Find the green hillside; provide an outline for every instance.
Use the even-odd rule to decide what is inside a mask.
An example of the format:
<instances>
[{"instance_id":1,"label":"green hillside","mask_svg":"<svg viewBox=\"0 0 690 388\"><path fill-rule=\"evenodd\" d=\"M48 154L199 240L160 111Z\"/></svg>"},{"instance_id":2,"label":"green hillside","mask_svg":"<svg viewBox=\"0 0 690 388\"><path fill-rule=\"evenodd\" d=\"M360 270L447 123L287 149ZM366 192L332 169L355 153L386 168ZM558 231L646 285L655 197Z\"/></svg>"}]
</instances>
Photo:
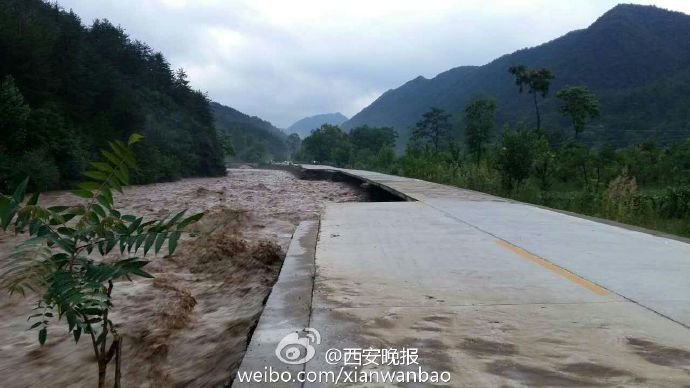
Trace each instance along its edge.
<instances>
[{"instance_id":1,"label":"green hillside","mask_svg":"<svg viewBox=\"0 0 690 388\"><path fill-rule=\"evenodd\" d=\"M68 187L78 179L88 160L95 159L97 150L111 140L125 139L135 131L146 136L137 156L142 168L132 179L138 183L172 179L194 175L224 175L223 154L214 126L208 99L204 94L191 88L183 70L173 71L163 55L142 42L130 38L122 29L105 20L96 20L91 27L85 27L78 16L55 5L38 0L0 0L0 139L0 191L13 186L26 175L31 175L34 187L42 189Z\"/></svg>"},{"instance_id":2,"label":"green hillside","mask_svg":"<svg viewBox=\"0 0 690 388\"><path fill-rule=\"evenodd\" d=\"M285 133L267 121L255 116L250 116L230 107L213 102L211 104L216 128L228 135L234 151L234 158L239 161L252 162L263 162L273 160L287 160L288 150L286 142L287 137Z\"/></svg>"},{"instance_id":3,"label":"green hillside","mask_svg":"<svg viewBox=\"0 0 690 388\"><path fill-rule=\"evenodd\" d=\"M501 57L484 66L469 66L454 68L429 79L419 77L393 90L388 91L343 125L346 129L365 124L376 126L393 126L400 132L403 145L409 135L410 129L423 113L434 106L455 114L472 98L478 95L496 98L498 104L497 121L499 125L525 120L532 125L535 120L530 98L525 95L519 95L512 76L507 70L512 65L522 64L532 68L549 68L555 75L549 96L543 103L545 129L568 128L568 124L558 112L554 92L565 86L585 85L600 98L602 115L582 135L582 141L590 144L607 143L620 146L642 142L654 138L661 144L668 144L690 136L690 16L650 6L619 5L602 16L586 29L571 32L562 37L536 47L524 49Z\"/></svg>"}]
</instances>

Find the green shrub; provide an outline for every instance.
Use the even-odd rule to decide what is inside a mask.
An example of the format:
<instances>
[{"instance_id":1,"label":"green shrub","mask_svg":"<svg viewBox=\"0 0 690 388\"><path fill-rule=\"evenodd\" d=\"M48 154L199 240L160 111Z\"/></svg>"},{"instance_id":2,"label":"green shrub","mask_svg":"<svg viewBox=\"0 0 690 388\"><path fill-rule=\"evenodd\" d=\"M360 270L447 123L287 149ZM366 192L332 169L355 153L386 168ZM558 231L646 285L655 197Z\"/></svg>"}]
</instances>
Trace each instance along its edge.
<instances>
[{"instance_id":1,"label":"green shrub","mask_svg":"<svg viewBox=\"0 0 690 388\"><path fill-rule=\"evenodd\" d=\"M664 193L664 194L657 198L657 207L660 215L664 217L681 219L684 218L690 218L690 186L685 186L683 187L668 187Z\"/></svg>"},{"instance_id":2,"label":"green shrub","mask_svg":"<svg viewBox=\"0 0 690 388\"><path fill-rule=\"evenodd\" d=\"M53 158L43 149L29 151L23 154L16 163L14 169L15 182L19 182L21 177L30 177L29 191L44 191L56 186L60 178L60 172Z\"/></svg>"},{"instance_id":3,"label":"green shrub","mask_svg":"<svg viewBox=\"0 0 690 388\"><path fill-rule=\"evenodd\" d=\"M16 233L28 233L28 238L3 260L0 286L12 293L34 292L38 297L38 305L29 320L33 322L30 328L38 330L38 341L42 345L46 342L49 328L54 321L65 319L70 333L76 342L84 335L90 340L98 366L98 388L105 386L107 367L111 360L115 361L115 387L120 387L120 369L122 353L122 339L118 326L111 319L113 289L118 280L152 276L143 269L149 262L137 256L145 256L150 251L158 253L167 242L169 255L174 253L179 238L185 227L201 218L203 213L184 218L184 211L165 219L143 221L143 217L123 214L114 207L113 191L122 192L122 186L129 184L130 172L137 167L132 146L142 138L134 133L127 144L117 141L110 144L110 149L101 151L105 161L90 163L93 169L84 173L86 179L73 193L86 201L75 206L57 206L45 208L40 206L38 192L24 200L29 178L22 181L16 188L11 196L0 194L0 227L4 230L12 227ZM112 260L103 259L116 248L122 258Z\"/></svg>"}]
</instances>

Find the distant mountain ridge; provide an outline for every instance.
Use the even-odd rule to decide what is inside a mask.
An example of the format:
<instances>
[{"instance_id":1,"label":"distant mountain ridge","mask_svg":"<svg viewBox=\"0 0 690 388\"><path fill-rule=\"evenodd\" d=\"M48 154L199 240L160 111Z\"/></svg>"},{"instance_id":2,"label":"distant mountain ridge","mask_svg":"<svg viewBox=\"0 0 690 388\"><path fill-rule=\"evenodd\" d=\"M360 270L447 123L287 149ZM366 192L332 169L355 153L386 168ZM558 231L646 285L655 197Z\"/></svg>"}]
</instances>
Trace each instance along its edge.
<instances>
[{"instance_id":1,"label":"distant mountain ridge","mask_svg":"<svg viewBox=\"0 0 690 388\"><path fill-rule=\"evenodd\" d=\"M584 85L594 92L601 101L602 115L583 135L583 140L593 144L606 142L619 146L655 139L664 144L690 137L690 16L656 7L624 4L615 7L603 15L588 28L571 32L559 38L535 47L523 49L501 57L485 65L456 67L429 79L420 76L395 89L389 90L342 125L346 130L359 125L392 126L399 132L402 144L408 138L411 128L423 113L434 106L455 114L474 97L480 95L495 98L498 104L497 126L522 120L534 123L533 107L527 95L519 95L512 76L506 71L510 65L524 64L530 67L544 67L550 69L556 77L551 86L549 97L541 103L545 127L570 128L558 112L555 92L565 86Z\"/></svg>"},{"instance_id":2,"label":"distant mountain ridge","mask_svg":"<svg viewBox=\"0 0 690 388\"><path fill-rule=\"evenodd\" d=\"M286 133L296 133L303 139L309 135L313 129L319 128L322 124L340 125L347 121L347 117L339 112L335 113L320 114L303 118L299 120L286 129Z\"/></svg>"},{"instance_id":3,"label":"distant mountain ridge","mask_svg":"<svg viewBox=\"0 0 690 388\"><path fill-rule=\"evenodd\" d=\"M287 147L285 141L287 136L284 132L267 121L255 116L250 116L235 109L212 101L211 106L216 128L230 135L231 140L236 152L236 158L243 161L254 162L273 160L284 160L287 156Z\"/></svg>"}]
</instances>

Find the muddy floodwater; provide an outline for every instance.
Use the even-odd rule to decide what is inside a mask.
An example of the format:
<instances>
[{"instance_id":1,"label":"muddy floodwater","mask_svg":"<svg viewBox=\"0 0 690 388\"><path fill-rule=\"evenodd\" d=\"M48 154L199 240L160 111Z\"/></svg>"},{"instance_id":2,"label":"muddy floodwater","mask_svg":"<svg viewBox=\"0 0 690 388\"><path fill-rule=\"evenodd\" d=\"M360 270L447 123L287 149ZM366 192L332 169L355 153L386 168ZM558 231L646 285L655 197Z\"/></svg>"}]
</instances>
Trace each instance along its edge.
<instances>
[{"instance_id":1,"label":"muddy floodwater","mask_svg":"<svg viewBox=\"0 0 690 388\"><path fill-rule=\"evenodd\" d=\"M117 282L115 287L113 320L124 336L123 387L213 387L226 385L234 374L243 356L249 335L261 312L264 300L277 277L292 233L300 221L318 218L323 207L330 202L365 201L367 196L355 187L339 182L299 180L285 171L245 169L231 169L226 177L185 179L177 182L156 184L126 188L125 194L116 197L116 202L126 213L152 217L162 217L186 208L193 212L205 211L207 215L184 236L174 256L148 256L151 262L147 268L156 278ZM95 387L97 383L97 368L89 339L83 337L76 346L63 321L52 321L45 346L39 347L36 332L28 330L27 318L36 302L35 296L10 296L3 292L0 296L0 374L2 387ZM67 205L77 203L78 199L65 192L52 192L41 196L42 205ZM4 258L23 237L0 232L0 257Z\"/></svg>"}]
</instances>

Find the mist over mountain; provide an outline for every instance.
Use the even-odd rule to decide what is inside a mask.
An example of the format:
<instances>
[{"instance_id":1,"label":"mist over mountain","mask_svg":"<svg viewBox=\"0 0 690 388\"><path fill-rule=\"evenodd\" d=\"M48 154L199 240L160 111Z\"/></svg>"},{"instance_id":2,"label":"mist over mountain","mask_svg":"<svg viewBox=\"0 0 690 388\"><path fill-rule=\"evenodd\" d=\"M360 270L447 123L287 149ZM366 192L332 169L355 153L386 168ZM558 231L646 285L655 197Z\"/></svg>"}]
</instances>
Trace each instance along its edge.
<instances>
[{"instance_id":1,"label":"mist over mountain","mask_svg":"<svg viewBox=\"0 0 690 388\"><path fill-rule=\"evenodd\" d=\"M230 107L212 101L211 106L216 128L228 134L235 152L235 157L240 160L254 162L273 160L283 160L287 157L286 135L283 131L275 127L271 123L256 116L251 116Z\"/></svg>"},{"instance_id":2,"label":"mist over mountain","mask_svg":"<svg viewBox=\"0 0 690 388\"><path fill-rule=\"evenodd\" d=\"M317 114L319 115L310 116L299 120L286 129L286 133L297 133L302 139L309 135L313 129L319 128L322 124L341 125L349 119L341 113L337 112L338 113Z\"/></svg>"},{"instance_id":3,"label":"mist over mountain","mask_svg":"<svg viewBox=\"0 0 690 388\"><path fill-rule=\"evenodd\" d=\"M535 47L523 49L501 57L483 66L464 66L453 68L429 80L420 76L395 89L387 91L370 105L342 125L346 129L365 124L373 126L393 126L399 133L401 147L409 136L411 129L422 114L432 107L438 107L456 115L473 97L481 95L497 99L497 128L522 120L535 124L532 102L526 94L520 95L508 67L519 64L550 69L556 76L546 100L542 101L544 127L569 130L568 123L558 111L558 103L555 98L556 91L565 86L585 85L600 99L602 115L583 133L582 140L590 144L605 143L622 146L654 139L662 145L690 137L690 16L656 7L624 4L614 7L585 29L573 31L559 38Z\"/></svg>"}]
</instances>

